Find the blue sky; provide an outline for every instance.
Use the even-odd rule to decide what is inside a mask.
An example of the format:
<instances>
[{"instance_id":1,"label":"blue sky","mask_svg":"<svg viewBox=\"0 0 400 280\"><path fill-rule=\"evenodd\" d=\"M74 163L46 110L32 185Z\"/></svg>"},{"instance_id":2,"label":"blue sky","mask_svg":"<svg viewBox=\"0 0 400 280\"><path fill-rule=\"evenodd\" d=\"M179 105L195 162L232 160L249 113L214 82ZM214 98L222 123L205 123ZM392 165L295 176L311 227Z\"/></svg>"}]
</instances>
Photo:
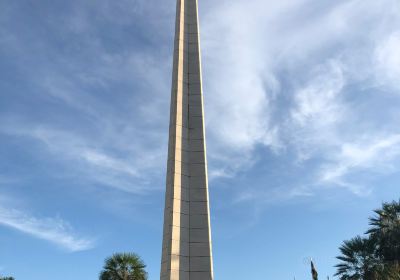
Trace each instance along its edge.
<instances>
[{"instance_id":1,"label":"blue sky","mask_svg":"<svg viewBox=\"0 0 400 280\"><path fill-rule=\"evenodd\" d=\"M321 276L333 274L336 254L342 241L367 230L367 216L383 202L399 198L400 161L400 4L397 0L280 0L200 0L204 88L210 182L215 279L310 279L308 258L315 260ZM19 280L58 279L97 279L104 258L117 251L134 251L141 255L148 266L150 280L158 280L160 267L164 185L165 177L175 4L174 0L99 0L95 1L23 0L0 0L0 274L13 275Z\"/></svg>"}]
</instances>

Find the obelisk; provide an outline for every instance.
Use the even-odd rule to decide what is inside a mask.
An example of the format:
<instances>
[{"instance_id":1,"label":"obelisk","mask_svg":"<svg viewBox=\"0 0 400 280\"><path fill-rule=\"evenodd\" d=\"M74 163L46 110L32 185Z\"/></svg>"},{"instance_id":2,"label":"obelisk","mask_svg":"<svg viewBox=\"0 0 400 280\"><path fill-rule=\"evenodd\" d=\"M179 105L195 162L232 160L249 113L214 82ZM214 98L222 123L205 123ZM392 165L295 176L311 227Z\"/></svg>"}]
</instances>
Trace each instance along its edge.
<instances>
[{"instance_id":1,"label":"obelisk","mask_svg":"<svg viewBox=\"0 0 400 280\"><path fill-rule=\"evenodd\" d=\"M208 185L205 134L202 83L198 13L198 0L177 0L177 9L174 48L172 88L170 115L169 138L164 220L161 276L161 280L213 280L213 272Z\"/></svg>"}]
</instances>

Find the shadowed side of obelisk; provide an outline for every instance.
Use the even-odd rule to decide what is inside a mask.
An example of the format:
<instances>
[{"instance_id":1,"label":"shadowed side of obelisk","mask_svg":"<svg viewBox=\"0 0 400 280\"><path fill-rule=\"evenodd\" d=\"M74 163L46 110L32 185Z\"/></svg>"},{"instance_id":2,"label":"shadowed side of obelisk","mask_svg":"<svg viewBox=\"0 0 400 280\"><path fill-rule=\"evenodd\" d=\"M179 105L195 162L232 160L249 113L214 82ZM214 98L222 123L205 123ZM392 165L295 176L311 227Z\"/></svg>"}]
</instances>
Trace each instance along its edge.
<instances>
[{"instance_id":1,"label":"shadowed side of obelisk","mask_svg":"<svg viewBox=\"0 0 400 280\"><path fill-rule=\"evenodd\" d=\"M166 194L165 201L161 280L213 280L211 237L210 226L206 153L201 68L197 0L177 0L176 33L175 38L170 116L169 141Z\"/></svg>"}]
</instances>

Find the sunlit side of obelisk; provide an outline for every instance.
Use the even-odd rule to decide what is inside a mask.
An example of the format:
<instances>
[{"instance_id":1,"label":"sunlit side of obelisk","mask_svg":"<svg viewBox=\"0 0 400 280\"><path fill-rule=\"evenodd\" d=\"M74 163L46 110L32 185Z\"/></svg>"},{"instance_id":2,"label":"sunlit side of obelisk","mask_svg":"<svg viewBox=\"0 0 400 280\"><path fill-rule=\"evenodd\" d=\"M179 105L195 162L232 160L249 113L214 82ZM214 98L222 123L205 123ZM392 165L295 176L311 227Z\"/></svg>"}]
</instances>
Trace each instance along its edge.
<instances>
[{"instance_id":1,"label":"sunlit side of obelisk","mask_svg":"<svg viewBox=\"0 0 400 280\"><path fill-rule=\"evenodd\" d=\"M213 272L208 185L203 102L198 14L198 0L177 0L177 7L173 65L172 93L171 98L167 176L165 203L161 275L161 280L213 280Z\"/></svg>"}]
</instances>

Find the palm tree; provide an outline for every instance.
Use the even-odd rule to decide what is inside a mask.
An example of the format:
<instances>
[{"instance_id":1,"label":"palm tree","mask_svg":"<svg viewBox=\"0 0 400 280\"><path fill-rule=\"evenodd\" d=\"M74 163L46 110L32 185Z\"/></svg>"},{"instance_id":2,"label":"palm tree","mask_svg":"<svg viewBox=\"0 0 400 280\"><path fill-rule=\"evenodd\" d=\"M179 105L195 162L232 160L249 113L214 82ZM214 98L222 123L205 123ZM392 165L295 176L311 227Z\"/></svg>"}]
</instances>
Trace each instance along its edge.
<instances>
[{"instance_id":1,"label":"palm tree","mask_svg":"<svg viewBox=\"0 0 400 280\"><path fill-rule=\"evenodd\" d=\"M391 203L384 203L382 208L374 211L376 215L370 218L370 225L372 226L367 233L376 238L378 245L378 254L382 257L384 261L391 265L398 266L400 263L400 201L395 203L395 201Z\"/></svg>"},{"instance_id":2,"label":"palm tree","mask_svg":"<svg viewBox=\"0 0 400 280\"><path fill-rule=\"evenodd\" d=\"M342 262L337 265L337 273L334 275L339 277L340 280L375 280L380 279L379 277L380 263L376 256L376 248L375 243L373 239L362 238L358 235L357 237L343 243L344 244L340 247L341 255L337 257Z\"/></svg>"},{"instance_id":3,"label":"palm tree","mask_svg":"<svg viewBox=\"0 0 400 280\"><path fill-rule=\"evenodd\" d=\"M147 274L145 270L145 265L138 255L131 253L118 253L109 258L105 260L105 264L99 278L101 280L147 280Z\"/></svg>"},{"instance_id":4,"label":"palm tree","mask_svg":"<svg viewBox=\"0 0 400 280\"><path fill-rule=\"evenodd\" d=\"M386 264L383 269L382 274L384 277L381 279L388 280L400 280L400 265L392 264Z\"/></svg>"},{"instance_id":5,"label":"palm tree","mask_svg":"<svg viewBox=\"0 0 400 280\"><path fill-rule=\"evenodd\" d=\"M367 232L368 238L357 237L344 243L340 248L341 256L337 257L342 262L336 266L337 270L336 276L341 280L400 280L400 201L398 202L384 203L381 209L375 210L375 216L370 218L370 228Z\"/></svg>"}]
</instances>

